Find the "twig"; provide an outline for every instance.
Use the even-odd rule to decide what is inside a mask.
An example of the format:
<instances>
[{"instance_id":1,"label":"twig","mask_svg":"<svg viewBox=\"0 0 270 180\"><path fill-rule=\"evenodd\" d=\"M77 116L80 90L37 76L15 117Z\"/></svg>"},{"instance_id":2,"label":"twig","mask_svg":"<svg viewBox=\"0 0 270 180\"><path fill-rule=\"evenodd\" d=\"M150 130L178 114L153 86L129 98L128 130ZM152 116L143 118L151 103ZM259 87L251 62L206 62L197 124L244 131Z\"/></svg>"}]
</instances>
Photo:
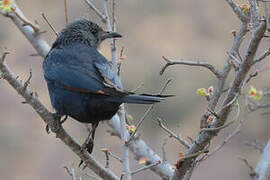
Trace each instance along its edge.
<instances>
[{"instance_id":1,"label":"twig","mask_svg":"<svg viewBox=\"0 0 270 180\"><path fill-rule=\"evenodd\" d=\"M116 66L118 66L117 57L115 44L113 39L115 38L110 38L110 44L112 59L112 70L113 68L114 72L117 72L118 67ZM107 5L107 1L109 0L102 0L103 7L106 21L105 24L106 22L106 30L109 31L113 31L112 28L110 21ZM117 26L113 27L116 28L116 27Z\"/></svg>"},{"instance_id":2,"label":"twig","mask_svg":"<svg viewBox=\"0 0 270 180\"><path fill-rule=\"evenodd\" d=\"M208 108L207 107L207 111L208 111L214 116L218 119L220 118L218 114L215 112Z\"/></svg>"},{"instance_id":3,"label":"twig","mask_svg":"<svg viewBox=\"0 0 270 180\"><path fill-rule=\"evenodd\" d=\"M250 81L250 80L258 75L258 71L257 69L254 73L250 73L249 76L245 81L242 86L243 89Z\"/></svg>"},{"instance_id":4,"label":"twig","mask_svg":"<svg viewBox=\"0 0 270 180\"><path fill-rule=\"evenodd\" d=\"M57 37L58 37L58 33L57 32L50 22L49 22L44 13L41 13L41 14L43 18L49 26L56 36Z\"/></svg>"},{"instance_id":5,"label":"twig","mask_svg":"<svg viewBox=\"0 0 270 180\"><path fill-rule=\"evenodd\" d=\"M198 61L193 61L177 60L173 61L166 58L167 57L162 56L162 58L163 58L165 62L166 60L166 65L161 69L160 74L161 75L162 75L166 69L170 66L175 65L180 65L197 66L204 67L208 69L219 79L220 77L220 72L212 65L206 62Z\"/></svg>"},{"instance_id":6,"label":"twig","mask_svg":"<svg viewBox=\"0 0 270 180\"><path fill-rule=\"evenodd\" d=\"M109 150L105 149L107 150L102 150L104 153L105 154L106 162L105 168L109 168Z\"/></svg>"},{"instance_id":7,"label":"twig","mask_svg":"<svg viewBox=\"0 0 270 180\"><path fill-rule=\"evenodd\" d=\"M135 174L140 172L151 168L160 164L161 162L162 161L158 161L158 162L145 166L136 170L132 172L131 171L131 175L135 175Z\"/></svg>"},{"instance_id":8,"label":"twig","mask_svg":"<svg viewBox=\"0 0 270 180\"><path fill-rule=\"evenodd\" d=\"M238 5L232 0L226 0L227 2L231 7L234 12L242 22L247 23L249 21L249 17L246 16L242 11Z\"/></svg>"},{"instance_id":9,"label":"twig","mask_svg":"<svg viewBox=\"0 0 270 180\"><path fill-rule=\"evenodd\" d=\"M124 49L124 47L122 47L120 51L119 59L118 64L118 74L120 77L121 67L122 63L124 59L123 55ZM115 40L115 39L114 38L114 40ZM114 42L115 44L115 41Z\"/></svg>"},{"instance_id":10,"label":"twig","mask_svg":"<svg viewBox=\"0 0 270 180\"><path fill-rule=\"evenodd\" d=\"M241 64L241 60L240 62L232 53L228 52L226 53L235 61L239 64Z\"/></svg>"},{"instance_id":11,"label":"twig","mask_svg":"<svg viewBox=\"0 0 270 180\"><path fill-rule=\"evenodd\" d=\"M253 61L254 64L259 62L263 60L268 56L270 55L270 48L268 49L257 59Z\"/></svg>"},{"instance_id":12,"label":"twig","mask_svg":"<svg viewBox=\"0 0 270 180\"><path fill-rule=\"evenodd\" d=\"M198 163L200 163L202 161L207 159L212 156L216 153L224 146L234 137L239 134L244 123L244 121L246 118L244 117L242 118L241 119L238 125L233 132L228 135L223 141L221 144L216 147L215 148L212 152L207 154L199 160L198 159ZM240 110L237 111L240 112ZM245 113L242 114L245 115ZM198 165L199 164L195 165L198 166ZM240 109L240 106L239 107Z\"/></svg>"},{"instance_id":13,"label":"twig","mask_svg":"<svg viewBox=\"0 0 270 180\"><path fill-rule=\"evenodd\" d=\"M236 119L233 120L221 126L213 128L206 128L200 129L200 132L206 131L210 132L211 131L217 131L225 128L229 126L235 122L236 122Z\"/></svg>"},{"instance_id":14,"label":"twig","mask_svg":"<svg viewBox=\"0 0 270 180\"><path fill-rule=\"evenodd\" d=\"M67 0L64 0L65 16L65 20L66 26L68 23L68 11L67 4Z\"/></svg>"},{"instance_id":15,"label":"twig","mask_svg":"<svg viewBox=\"0 0 270 180\"><path fill-rule=\"evenodd\" d=\"M160 118L157 118L158 125L166 132L172 137L179 141L182 145L184 145L187 149L191 147L190 146L189 143L185 141L185 140L178 136L169 129L162 123Z\"/></svg>"},{"instance_id":16,"label":"twig","mask_svg":"<svg viewBox=\"0 0 270 180\"><path fill-rule=\"evenodd\" d=\"M135 155L135 158L138 162L141 158L145 158L149 161L146 161L152 164L160 160L162 160L162 158L148 146L146 144L140 137L136 137L131 141L129 142L128 146L131 152ZM168 163L164 161L158 166L156 166L150 169L157 174L162 178L165 179L169 179L173 174L173 170L172 166ZM117 135L119 138L120 136L120 131L121 131L119 123L119 116L115 116L109 121L108 122L109 126L111 126L114 131L114 135Z\"/></svg>"},{"instance_id":17,"label":"twig","mask_svg":"<svg viewBox=\"0 0 270 180\"><path fill-rule=\"evenodd\" d=\"M91 1L92 0L84 0L87 5L99 16L104 23L106 23L106 16L101 12L97 9Z\"/></svg>"},{"instance_id":18,"label":"twig","mask_svg":"<svg viewBox=\"0 0 270 180\"><path fill-rule=\"evenodd\" d=\"M20 16L16 16L15 13L8 13L8 16L6 17L9 17L25 36L29 41L31 44L37 51L40 56L45 57L49 51L50 49L50 47L47 42L40 38L40 36L37 36L32 26L24 26L24 22L18 17L23 17L25 18L24 14L20 10L17 6L15 2L14 1L13 5L16 9L16 13Z\"/></svg>"},{"instance_id":19,"label":"twig","mask_svg":"<svg viewBox=\"0 0 270 180\"><path fill-rule=\"evenodd\" d=\"M254 180L269 180L270 176L270 141L269 139L263 151L263 153L255 169L255 173L256 172L258 176L255 176L251 179Z\"/></svg>"},{"instance_id":20,"label":"twig","mask_svg":"<svg viewBox=\"0 0 270 180\"><path fill-rule=\"evenodd\" d=\"M128 132L126 130L125 112L124 106L122 103L118 112L118 113L120 120L120 126L122 130L121 130L120 134L121 138L122 150L122 156L121 161L124 173L125 173L125 179L127 180L131 180L131 174L129 164L129 160L128 147L126 141L127 143L128 137Z\"/></svg>"},{"instance_id":21,"label":"twig","mask_svg":"<svg viewBox=\"0 0 270 180\"><path fill-rule=\"evenodd\" d=\"M258 7L257 0L249 0L250 6L250 12L251 20L252 28L253 30L257 28L258 27L260 23L259 22L259 11Z\"/></svg>"},{"instance_id":22,"label":"twig","mask_svg":"<svg viewBox=\"0 0 270 180\"><path fill-rule=\"evenodd\" d=\"M108 154L115 159L120 161L122 164L122 159L116 155L114 154L110 151L109 150Z\"/></svg>"},{"instance_id":23,"label":"twig","mask_svg":"<svg viewBox=\"0 0 270 180\"><path fill-rule=\"evenodd\" d=\"M261 0L264 4L264 9L265 15L267 22L267 29L269 32L270 28L270 8L269 10L270 6L269 2L270 2L269 0Z\"/></svg>"},{"instance_id":24,"label":"twig","mask_svg":"<svg viewBox=\"0 0 270 180\"><path fill-rule=\"evenodd\" d=\"M23 22L23 26L27 26L28 25L32 27L35 33L39 33L40 29L39 29L38 25L35 25L32 23L27 19L15 10L17 10L16 6L15 8L12 8L12 10L17 17Z\"/></svg>"},{"instance_id":25,"label":"twig","mask_svg":"<svg viewBox=\"0 0 270 180\"><path fill-rule=\"evenodd\" d=\"M144 114L136 125L135 127L136 127L135 131L131 134L129 140L127 142L128 145L130 142L135 136L137 132L137 131L143 122L146 117L153 108L154 106L154 104L153 104L149 106L147 110L146 110ZM172 80L173 79L169 79L162 88L159 93L159 95L161 95L167 87Z\"/></svg>"},{"instance_id":26,"label":"twig","mask_svg":"<svg viewBox=\"0 0 270 180\"><path fill-rule=\"evenodd\" d=\"M134 93L143 86L144 86L144 83L140 83L136 88L130 91L130 92Z\"/></svg>"},{"instance_id":27,"label":"twig","mask_svg":"<svg viewBox=\"0 0 270 180\"><path fill-rule=\"evenodd\" d=\"M221 110L219 112L223 111L224 110L229 107L237 100L239 93L236 93L231 101L226 104L222 106Z\"/></svg>"},{"instance_id":28,"label":"twig","mask_svg":"<svg viewBox=\"0 0 270 180\"><path fill-rule=\"evenodd\" d=\"M72 174L67 166L62 167L65 169L68 174L72 177Z\"/></svg>"},{"instance_id":29,"label":"twig","mask_svg":"<svg viewBox=\"0 0 270 180\"><path fill-rule=\"evenodd\" d=\"M245 158L239 157L237 158L241 160L245 163L244 164L249 168L250 173L249 173L251 177L254 177L258 175L254 169L248 162Z\"/></svg>"},{"instance_id":30,"label":"twig","mask_svg":"<svg viewBox=\"0 0 270 180\"><path fill-rule=\"evenodd\" d=\"M249 141L245 142L245 145L248 146L252 147L257 150L261 153L263 153L264 149L263 151L265 145L260 144L262 143L257 142L256 138L254 141Z\"/></svg>"},{"instance_id":31,"label":"twig","mask_svg":"<svg viewBox=\"0 0 270 180\"><path fill-rule=\"evenodd\" d=\"M168 141L172 136L166 136L163 140L162 147L161 145L162 153L163 161L167 161L166 154L166 152L165 147Z\"/></svg>"},{"instance_id":32,"label":"twig","mask_svg":"<svg viewBox=\"0 0 270 180\"><path fill-rule=\"evenodd\" d=\"M115 0L113 0L112 7L112 21L113 19L112 26L112 30L115 31L116 31L116 12L115 14L116 8L116 4Z\"/></svg>"},{"instance_id":33,"label":"twig","mask_svg":"<svg viewBox=\"0 0 270 180\"><path fill-rule=\"evenodd\" d=\"M25 91L28 86L29 86L32 76L32 70L30 69L29 73L29 77L28 78L24 84L23 90Z\"/></svg>"},{"instance_id":34,"label":"twig","mask_svg":"<svg viewBox=\"0 0 270 180\"><path fill-rule=\"evenodd\" d=\"M98 180L100 179L95 176L88 173L85 173L85 175L89 177L93 180Z\"/></svg>"}]
</instances>

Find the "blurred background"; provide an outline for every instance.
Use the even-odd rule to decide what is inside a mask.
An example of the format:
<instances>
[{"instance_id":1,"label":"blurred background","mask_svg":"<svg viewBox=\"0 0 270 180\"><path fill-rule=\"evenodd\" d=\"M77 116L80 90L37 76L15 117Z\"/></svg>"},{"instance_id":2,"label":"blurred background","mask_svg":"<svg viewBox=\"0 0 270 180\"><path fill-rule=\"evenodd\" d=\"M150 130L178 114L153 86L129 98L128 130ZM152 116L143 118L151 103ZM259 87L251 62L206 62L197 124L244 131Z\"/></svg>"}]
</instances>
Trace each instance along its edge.
<instances>
[{"instance_id":1,"label":"blurred background","mask_svg":"<svg viewBox=\"0 0 270 180\"><path fill-rule=\"evenodd\" d=\"M156 105L139 130L140 135L150 147L158 154L162 154L161 146L166 135L158 126L155 121L157 117L162 118L167 126L176 133L180 130L183 137L195 137L199 129L200 119L206 108L207 104L205 99L196 95L196 90L202 87L206 88L216 84L216 79L208 70L194 67L176 66L168 68L164 75L160 77L159 72L164 64L162 57L190 60L205 60L213 64L219 69L223 67L226 57L226 52L230 49L233 38L231 31L239 28L240 22L225 1L207 0L202 1L194 0L185 1L173 0L166 1L162 0L128 0L124 1L116 0L117 6L117 31L123 35L122 39L117 41L118 53L123 46L126 58L122 65L121 76L125 89L132 90L142 83L145 85L137 92L157 93L167 80L171 78L173 81L166 90L165 94L175 94L176 96ZM45 130L45 125L40 118L29 105L22 105L23 99L2 79L0 86L0 167L1 179L10 180L23 180L36 179L40 180L55 179L69 179L69 176L63 167L75 164L77 174L84 179L90 179L84 174L92 172L77 167L80 160L61 142L55 138L53 134L48 135ZM248 169L238 157L245 157L254 167L261 154L251 147L245 146L245 142L256 139L265 144L270 136L270 128L269 115L261 115L270 110L266 109L247 114L245 123L240 134L235 137L216 154L202 163L194 172L193 180L235 179L237 180L248 179ZM29 56L36 51L15 26L10 19L0 16L0 47L5 47L11 52L6 61L12 70L24 81L28 78L30 68L34 74L30 86L33 92L37 92L41 101L51 110L47 87L42 74L42 58ZM41 36L51 45L56 37L41 17L42 11L58 32L65 26L64 1L42 0L18 0L18 5L30 21L37 20L42 30L48 31ZM99 150L102 148L108 148L116 155L121 156L120 140L106 132L109 128L106 123L101 123L97 130L93 155L99 161L105 165L105 155ZM83 1L74 1L68 0L68 8L69 22L84 17L96 22L104 27L102 23ZM269 88L270 78L268 58L256 67L261 73L249 83L259 89ZM88 133L83 125L69 118L63 127L82 144ZM179 152L184 152L184 148L172 139L166 144L167 158L171 164L175 164ZM135 124L140 119L147 107L143 105L127 105L127 111L133 118L132 123ZM224 137L234 130L236 124L221 131L211 144L211 150L223 141ZM135 175L133 179L161 179L156 175L148 170ZM110 167L117 175L121 175L121 164L115 160L110 160ZM104 43L100 50L106 57L111 58L108 43ZM261 44L259 53L265 51L269 46L269 40L265 39ZM140 167L130 152L131 169L134 170ZM95 0L96 6L102 10L100 1ZM268 103L270 99L263 98L263 102ZM239 0L238 4L244 4L244 0ZM233 111L230 120L236 115ZM244 92L249 91L247 86ZM240 51L245 52L245 47ZM243 105L240 112L243 113Z\"/></svg>"}]
</instances>

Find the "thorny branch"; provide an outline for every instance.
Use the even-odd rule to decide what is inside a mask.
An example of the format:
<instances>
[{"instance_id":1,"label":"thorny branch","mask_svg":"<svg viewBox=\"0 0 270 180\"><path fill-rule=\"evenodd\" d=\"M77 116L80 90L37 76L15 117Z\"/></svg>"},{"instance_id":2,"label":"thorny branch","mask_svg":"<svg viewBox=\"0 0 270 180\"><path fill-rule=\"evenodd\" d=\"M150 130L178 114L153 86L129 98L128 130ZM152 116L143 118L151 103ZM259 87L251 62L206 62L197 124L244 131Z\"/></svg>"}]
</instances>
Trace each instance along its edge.
<instances>
[{"instance_id":1,"label":"thorny branch","mask_svg":"<svg viewBox=\"0 0 270 180\"><path fill-rule=\"evenodd\" d=\"M167 58L163 56L162 58L163 58L165 62L166 60L166 65L164 66L160 72L160 75L162 75L166 69L170 66L175 65L182 65L195 66L199 66L204 67L208 69L219 79L221 75L219 71L212 65L206 62L198 61L193 61L177 60L173 61L168 59Z\"/></svg>"},{"instance_id":2,"label":"thorny branch","mask_svg":"<svg viewBox=\"0 0 270 180\"><path fill-rule=\"evenodd\" d=\"M129 140L125 143L127 144L131 143L129 142L132 141L136 134L139 128L142 124L146 117L153 108L154 106L154 104L153 104L149 106L147 110L146 110L144 114L136 125L135 127L136 127L135 131L131 134ZM159 93L159 95L163 95L162 94L172 80L170 78L161 89Z\"/></svg>"},{"instance_id":3,"label":"thorny branch","mask_svg":"<svg viewBox=\"0 0 270 180\"><path fill-rule=\"evenodd\" d=\"M157 118L158 125L166 132L172 137L174 138L187 148L187 149L191 147L190 146L189 143L184 140L183 138L178 136L169 129L163 124L161 119L159 118Z\"/></svg>"},{"instance_id":4,"label":"thorny branch","mask_svg":"<svg viewBox=\"0 0 270 180\"><path fill-rule=\"evenodd\" d=\"M217 116L221 118L216 118L209 124L209 128L216 128L224 125L232 109L233 102L235 98L237 99L238 94L240 94L247 75L250 69L253 64L254 58L257 51L258 46L264 35L266 28L266 22L258 19L258 15L256 2L250 0L251 6L251 16L253 27L251 37L248 46L247 51L242 61L239 65L239 68L236 72L234 79L230 88L228 91L224 102L222 103L224 108L222 108L219 112ZM207 108L213 111L218 103L226 80L231 68L229 62L231 57L229 56L223 69L221 73L221 78L218 79L218 84ZM247 32L247 21L239 12L239 10L232 1L227 1L232 7L235 12L242 21L242 25L240 29L234 37L234 42L230 51L229 50L229 54L236 55L238 54L241 43L244 36ZM210 131L204 131L199 133L191 147L185 154L185 156L198 152L208 145L213 137L217 134L219 130L214 133ZM193 169L195 160L196 157L185 160L181 164L176 170L172 178L173 180L184 179L188 171ZM201 121L206 122L206 121L210 114L208 112L203 115ZM204 122L202 128L206 126Z\"/></svg>"}]
</instances>

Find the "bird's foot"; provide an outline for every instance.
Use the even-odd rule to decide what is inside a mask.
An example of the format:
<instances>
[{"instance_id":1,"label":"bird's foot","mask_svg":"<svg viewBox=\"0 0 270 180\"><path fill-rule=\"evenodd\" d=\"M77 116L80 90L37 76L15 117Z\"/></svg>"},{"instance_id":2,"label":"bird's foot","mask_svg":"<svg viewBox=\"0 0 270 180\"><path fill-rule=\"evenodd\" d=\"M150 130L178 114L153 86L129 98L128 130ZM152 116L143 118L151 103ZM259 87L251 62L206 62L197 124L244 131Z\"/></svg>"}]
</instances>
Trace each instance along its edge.
<instances>
[{"instance_id":1,"label":"bird's foot","mask_svg":"<svg viewBox=\"0 0 270 180\"><path fill-rule=\"evenodd\" d=\"M53 113L52 115L55 120L56 121L51 121L53 122L49 125L48 123L46 126L46 131L49 135L50 132L50 128L52 132L56 133L60 128L63 123L67 120L68 116L66 115L62 121L61 118L62 116L61 115L57 113Z\"/></svg>"},{"instance_id":2,"label":"bird's foot","mask_svg":"<svg viewBox=\"0 0 270 180\"><path fill-rule=\"evenodd\" d=\"M85 150L90 154L92 153L94 145L94 139L93 141L92 137L89 136L85 141L82 146L82 149ZM82 165L83 161L81 160L78 166L80 167ZM84 166L83 169L85 168Z\"/></svg>"}]
</instances>

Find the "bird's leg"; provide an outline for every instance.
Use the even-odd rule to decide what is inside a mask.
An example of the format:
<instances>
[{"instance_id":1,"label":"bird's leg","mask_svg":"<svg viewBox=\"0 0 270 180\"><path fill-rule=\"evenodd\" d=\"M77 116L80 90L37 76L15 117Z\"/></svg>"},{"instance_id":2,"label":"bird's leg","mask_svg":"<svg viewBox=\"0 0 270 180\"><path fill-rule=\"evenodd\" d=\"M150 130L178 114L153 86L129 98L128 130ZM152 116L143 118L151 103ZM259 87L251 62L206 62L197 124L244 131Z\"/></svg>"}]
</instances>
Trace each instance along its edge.
<instances>
[{"instance_id":1,"label":"bird's leg","mask_svg":"<svg viewBox=\"0 0 270 180\"><path fill-rule=\"evenodd\" d=\"M94 123L92 124L92 128L89 132L89 134L82 146L82 148L87 150L87 152L89 152L91 154L93 150L94 144L95 132L97 127L99 123L97 122L98 123ZM80 163L79 164L79 168L83 162L82 159Z\"/></svg>"},{"instance_id":2,"label":"bird's leg","mask_svg":"<svg viewBox=\"0 0 270 180\"><path fill-rule=\"evenodd\" d=\"M54 132L54 133L58 131L61 125L65 122L68 117L67 115L65 116L63 120L61 120L61 116L62 117L59 113L53 113L52 115L55 120L55 121L52 122L51 127L51 131ZM46 131L49 135L50 131L49 124L47 124L46 127Z\"/></svg>"}]
</instances>

